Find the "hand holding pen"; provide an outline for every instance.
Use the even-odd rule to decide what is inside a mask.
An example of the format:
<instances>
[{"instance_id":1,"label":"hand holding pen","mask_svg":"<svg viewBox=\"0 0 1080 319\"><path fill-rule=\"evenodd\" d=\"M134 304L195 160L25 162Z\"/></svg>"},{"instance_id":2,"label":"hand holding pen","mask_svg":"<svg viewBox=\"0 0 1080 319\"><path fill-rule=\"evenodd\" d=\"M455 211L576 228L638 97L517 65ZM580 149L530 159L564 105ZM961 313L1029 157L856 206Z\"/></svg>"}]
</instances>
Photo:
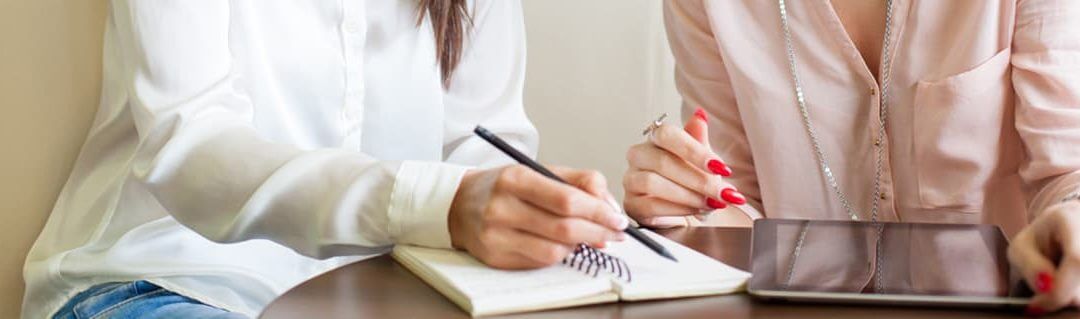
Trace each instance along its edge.
<instances>
[{"instance_id":1,"label":"hand holding pen","mask_svg":"<svg viewBox=\"0 0 1080 319\"><path fill-rule=\"evenodd\" d=\"M606 182L602 175L594 171L567 169L555 169L555 173L570 184L560 183L522 165L514 165L486 170L471 170L463 177L456 195L452 202L448 221L453 247L467 251L481 261L493 267L507 269L526 269L543 267L557 263L572 252L578 243L600 246L609 241L622 241L626 236L622 231L629 222L625 215L614 212L606 201L595 194L607 194Z\"/></svg>"},{"instance_id":2,"label":"hand holding pen","mask_svg":"<svg viewBox=\"0 0 1080 319\"><path fill-rule=\"evenodd\" d=\"M535 171L552 180L569 185L573 185L552 172L543 166L521 153L504 141L492 133L478 125L474 130L475 133L501 151L523 165ZM631 227L629 221L626 222L617 227L629 235L642 244L659 255L672 261L678 260L664 247L650 238L635 227ZM625 216L625 213L607 192L605 183L604 187L595 188L591 193L604 198L610 208L620 216ZM598 173L593 173L597 180L603 180L603 176Z\"/></svg>"}]
</instances>

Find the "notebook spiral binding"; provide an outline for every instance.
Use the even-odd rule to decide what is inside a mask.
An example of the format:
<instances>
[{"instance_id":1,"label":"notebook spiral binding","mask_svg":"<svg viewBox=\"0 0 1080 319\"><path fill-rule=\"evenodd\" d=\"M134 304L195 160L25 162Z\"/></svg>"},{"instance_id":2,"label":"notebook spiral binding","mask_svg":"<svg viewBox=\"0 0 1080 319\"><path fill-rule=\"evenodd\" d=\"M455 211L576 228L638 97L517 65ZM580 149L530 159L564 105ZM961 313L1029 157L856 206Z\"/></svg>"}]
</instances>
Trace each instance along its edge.
<instances>
[{"instance_id":1,"label":"notebook spiral binding","mask_svg":"<svg viewBox=\"0 0 1080 319\"><path fill-rule=\"evenodd\" d=\"M626 262L619 258L605 253L584 244L579 244L571 255L563 259L562 263L592 276L595 277L601 272L610 273L627 282L631 282L632 278L629 266Z\"/></svg>"}]
</instances>

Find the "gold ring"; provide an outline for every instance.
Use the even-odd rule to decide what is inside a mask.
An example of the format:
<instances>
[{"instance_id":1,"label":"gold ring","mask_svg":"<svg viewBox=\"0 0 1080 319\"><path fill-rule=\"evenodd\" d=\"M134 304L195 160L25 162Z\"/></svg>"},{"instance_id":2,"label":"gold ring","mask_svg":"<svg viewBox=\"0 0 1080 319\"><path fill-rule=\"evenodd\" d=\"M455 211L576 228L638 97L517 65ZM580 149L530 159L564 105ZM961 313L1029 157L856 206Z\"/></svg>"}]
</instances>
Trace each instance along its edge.
<instances>
[{"instance_id":1,"label":"gold ring","mask_svg":"<svg viewBox=\"0 0 1080 319\"><path fill-rule=\"evenodd\" d=\"M655 130L662 126L664 122L663 122L667 115L666 113L662 113L659 117L651 123L643 130L642 135L646 136L653 132Z\"/></svg>"}]
</instances>

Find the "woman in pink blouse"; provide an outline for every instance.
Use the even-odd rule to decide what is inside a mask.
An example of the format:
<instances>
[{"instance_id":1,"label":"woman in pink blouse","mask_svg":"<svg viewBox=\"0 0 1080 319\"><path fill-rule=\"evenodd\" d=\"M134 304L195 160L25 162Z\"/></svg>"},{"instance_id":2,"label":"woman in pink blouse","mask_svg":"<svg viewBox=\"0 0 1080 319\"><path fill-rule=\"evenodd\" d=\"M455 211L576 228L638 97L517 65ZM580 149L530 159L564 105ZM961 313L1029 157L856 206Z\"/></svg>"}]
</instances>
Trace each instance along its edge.
<instances>
[{"instance_id":1,"label":"woman in pink blouse","mask_svg":"<svg viewBox=\"0 0 1080 319\"><path fill-rule=\"evenodd\" d=\"M683 98L684 128L662 125L652 131L647 142L632 147L628 154L630 167L624 179L627 209L640 221L654 226L746 222L748 218L848 219L914 222L987 223L1000 225L1011 238L1010 260L1038 293L1028 310L1036 314L1080 303L1080 204L1075 195L1080 188L1080 1L1069 0L937 1L887 0L731 1L682 0L665 2L665 21L676 62L676 83ZM699 212L730 207L735 209L703 218Z\"/></svg>"}]
</instances>

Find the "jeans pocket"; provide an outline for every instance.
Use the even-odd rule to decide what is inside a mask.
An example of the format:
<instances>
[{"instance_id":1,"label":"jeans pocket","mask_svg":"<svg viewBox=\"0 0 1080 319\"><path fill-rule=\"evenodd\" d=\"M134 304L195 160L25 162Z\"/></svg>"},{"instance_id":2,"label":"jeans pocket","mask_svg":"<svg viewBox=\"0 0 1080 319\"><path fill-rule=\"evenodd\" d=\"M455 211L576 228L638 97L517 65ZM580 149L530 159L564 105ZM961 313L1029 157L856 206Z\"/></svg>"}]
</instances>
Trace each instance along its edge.
<instances>
[{"instance_id":1,"label":"jeans pocket","mask_svg":"<svg viewBox=\"0 0 1080 319\"><path fill-rule=\"evenodd\" d=\"M163 289L159 289L151 291L140 293L107 307L87 318L89 319L122 318L132 318L139 317L148 312L165 305L175 303L179 300L187 299L186 297L180 296Z\"/></svg>"},{"instance_id":2,"label":"jeans pocket","mask_svg":"<svg viewBox=\"0 0 1080 319\"><path fill-rule=\"evenodd\" d=\"M111 282L96 285L89 288L78 293L67 301L52 317L54 319L62 319L77 318L74 312L74 308L86 300L90 298L125 285L127 283L121 282Z\"/></svg>"},{"instance_id":3,"label":"jeans pocket","mask_svg":"<svg viewBox=\"0 0 1080 319\"><path fill-rule=\"evenodd\" d=\"M79 300L78 296L72 300L74 304L71 311L77 318L91 318L113 307L126 301L162 289L146 281L133 281L135 282L114 283L99 285L88 290L89 293Z\"/></svg>"}]
</instances>

